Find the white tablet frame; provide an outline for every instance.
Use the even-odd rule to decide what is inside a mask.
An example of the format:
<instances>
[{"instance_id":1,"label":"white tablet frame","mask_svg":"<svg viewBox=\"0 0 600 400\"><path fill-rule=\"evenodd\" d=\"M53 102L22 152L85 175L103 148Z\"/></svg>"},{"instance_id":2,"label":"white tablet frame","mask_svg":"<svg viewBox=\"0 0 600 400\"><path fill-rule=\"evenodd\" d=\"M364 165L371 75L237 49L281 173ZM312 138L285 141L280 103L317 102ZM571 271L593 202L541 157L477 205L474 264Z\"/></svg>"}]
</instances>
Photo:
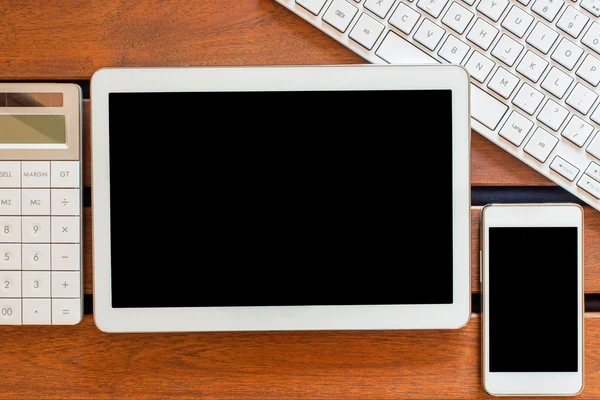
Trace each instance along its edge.
<instances>
[{"instance_id":1,"label":"white tablet frame","mask_svg":"<svg viewBox=\"0 0 600 400\"><path fill-rule=\"evenodd\" d=\"M390 65L363 64L355 65L162 67L124 67L102 68L95 72L91 79L92 176L94 295L94 320L99 329L106 332L209 331L355 330L412 329L457 329L467 324L471 316L470 140L470 86L468 73L463 67L448 64L432 65ZM453 198L454 238L453 303L442 305L383 305L305 306L167 308L111 308L110 192L109 169L108 94L112 92L157 92L298 90L426 90L448 89L452 91L453 155ZM425 129L427 121L422 122L416 129ZM428 282L419 282L425 289ZM424 210L433 213L437 210Z\"/></svg>"},{"instance_id":2,"label":"white tablet frame","mask_svg":"<svg viewBox=\"0 0 600 400\"><path fill-rule=\"evenodd\" d=\"M482 379L484 390L491 395L498 396L574 396L582 392L584 385L584 285L584 212L581 206L571 203L530 203L528 204L489 204L482 209L481 218L482 241L481 246L483 259L482 278L483 301L482 326ZM489 297L485 295L489 290L489 275L486 267L489 263L489 234L483 234L493 227L577 227L578 265L577 294L580 299L577 312L578 316L578 372L491 372L489 364L490 358L488 335L489 335L489 319L485 317L489 314Z\"/></svg>"}]
</instances>

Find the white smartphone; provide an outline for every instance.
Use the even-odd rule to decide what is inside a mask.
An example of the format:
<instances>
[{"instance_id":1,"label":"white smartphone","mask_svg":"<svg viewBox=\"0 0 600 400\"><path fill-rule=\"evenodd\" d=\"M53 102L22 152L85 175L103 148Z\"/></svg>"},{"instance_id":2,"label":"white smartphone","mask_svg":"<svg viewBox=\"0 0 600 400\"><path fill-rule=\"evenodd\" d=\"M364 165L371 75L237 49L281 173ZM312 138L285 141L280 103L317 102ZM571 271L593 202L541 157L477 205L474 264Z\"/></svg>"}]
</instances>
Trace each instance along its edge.
<instances>
[{"instance_id":1,"label":"white smartphone","mask_svg":"<svg viewBox=\"0 0 600 400\"><path fill-rule=\"evenodd\" d=\"M584 385L584 306L583 283L583 233L584 225L583 208L576 204L491 204L483 207L481 215L481 244L483 315L482 328L482 378L485 391L495 396L566 396L580 394Z\"/></svg>"}]
</instances>

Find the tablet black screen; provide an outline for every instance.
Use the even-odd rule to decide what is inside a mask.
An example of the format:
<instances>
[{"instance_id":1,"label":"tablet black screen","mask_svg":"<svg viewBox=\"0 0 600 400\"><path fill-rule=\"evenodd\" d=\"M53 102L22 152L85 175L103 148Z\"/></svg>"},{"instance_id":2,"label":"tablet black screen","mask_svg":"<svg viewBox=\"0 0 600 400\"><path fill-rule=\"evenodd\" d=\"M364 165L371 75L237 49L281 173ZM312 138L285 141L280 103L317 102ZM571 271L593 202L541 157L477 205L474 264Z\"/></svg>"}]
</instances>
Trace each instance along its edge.
<instances>
[{"instance_id":1,"label":"tablet black screen","mask_svg":"<svg viewBox=\"0 0 600 400\"><path fill-rule=\"evenodd\" d=\"M452 119L450 90L420 91L368 91L125 93L109 93L110 197L112 306L117 308L142 307L259 306L389 304L449 304L453 302L452 189Z\"/></svg>"}]
</instances>

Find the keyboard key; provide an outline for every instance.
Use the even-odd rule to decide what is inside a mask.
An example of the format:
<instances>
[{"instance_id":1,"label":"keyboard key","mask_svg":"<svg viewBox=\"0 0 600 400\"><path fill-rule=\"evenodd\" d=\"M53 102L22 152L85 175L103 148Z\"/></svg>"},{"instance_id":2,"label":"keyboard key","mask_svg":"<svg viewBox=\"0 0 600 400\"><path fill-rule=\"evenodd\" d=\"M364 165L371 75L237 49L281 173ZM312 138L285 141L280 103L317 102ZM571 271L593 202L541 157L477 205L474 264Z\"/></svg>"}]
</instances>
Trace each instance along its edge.
<instances>
[{"instance_id":1,"label":"keyboard key","mask_svg":"<svg viewBox=\"0 0 600 400\"><path fill-rule=\"evenodd\" d=\"M524 151L539 161L544 163L558 142L558 138L546 131L542 128L538 127L532 136L524 147Z\"/></svg>"},{"instance_id":2,"label":"keyboard key","mask_svg":"<svg viewBox=\"0 0 600 400\"><path fill-rule=\"evenodd\" d=\"M518 57L522 50L523 50L524 46L516 41L504 33L492 51L492 55L502 61L509 66L512 66Z\"/></svg>"},{"instance_id":3,"label":"keyboard key","mask_svg":"<svg viewBox=\"0 0 600 400\"><path fill-rule=\"evenodd\" d=\"M441 22L448 26L459 34L463 34L465 30L472 18L473 18L474 14L456 2L453 2L443 18Z\"/></svg>"},{"instance_id":4,"label":"keyboard key","mask_svg":"<svg viewBox=\"0 0 600 400\"><path fill-rule=\"evenodd\" d=\"M396 0L367 0L364 4L365 8L366 8L381 18L385 18L395 1Z\"/></svg>"},{"instance_id":5,"label":"keyboard key","mask_svg":"<svg viewBox=\"0 0 600 400\"><path fill-rule=\"evenodd\" d=\"M481 18L478 18L473 26L469 32L467 36L468 40L474 43L484 50L488 50L490 46L497 34L498 34L499 30L490 24L485 21Z\"/></svg>"},{"instance_id":6,"label":"keyboard key","mask_svg":"<svg viewBox=\"0 0 600 400\"><path fill-rule=\"evenodd\" d=\"M344 33L352 20L358 11L358 8L344 0L333 0L327 10L322 17L323 21L327 23L339 31Z\"/></svg>"},{"instance_id":7,"label":"keyboard key","mask_svg":"<svg viewBox=\"0 0 600 400\"><path fill-rule=\"evenodd\" d=\"M513 104L514 104L529 114L533 115L538 107L541 103L545 96L540 92L528 84L524 83L513 100Z\"/></svg>"},{"instance_id":8,"label":"keyboard key","mask_svg":"<svg viewBox=\"0 0 600 400\"><path fill-rule=\"evenodd\" d=\"M600 135L597 133L588 146L587 145L586 151L590 154L598 159L600 159Z\"/></svg>"},{"instance_id":9,"label":"keyboard key","mask_svg":"<svg viewBox=\"0 0 600 400\"><path fill-rule=\"evenodd\" d=\"M550 71L540 86L557 97L562 98L573 81L574 79L556 67L552 67Z\"/></svg>"},{"instance_id":10,"label":"keyboard key","mask_svg":"<svg viewBox=\"0 0 600 400\"><path fill-rule=\"evenodd\" d=\"M420 17L419 13L408 6L404 3L400 2L398 6L390 18L389 23L404 33L408 35L412 30L418 21Z\"/></svg>"},{"instance_id":11,"label":"keyboard key","mask_svg":"<svg viewBox=\"0 0 600 400\"><path fill-rule=\"evenodd\" d=\"M597 106L595 110L590 117L592 120L599 124L600 124L600 105L598 106Z\"/></svg>"},{"instance_id":12,"label":"keyboard key","mask_svg":"<svg viewBox=\"0 0 600 400\"><path fill-rule=\"evenodd\" d=\"M545 60L530 50L528 50L523 58L516 68L517 72L525 76L534 82L537 82L549 64L549 62Z\"/></svg>"},{"instance_id":13,"label":"keyboard key","mask_svg":"<svg viewBox=\"0 0 600 400\"><path fill-rule=\"evenodd\" d=\"M581 4L581 6L592 14L597 17L600 17L600 1L598 0L582 0L580 4Z\"/></svg>"},{"instance_id":14,"label":"keyboard key","mask_svg":"<svg viewBox=\"0 0 600 400\"><path fill-rule=\"evenodd\" d=\"M600 199L600 184L592 178L583 173L577 184L581 188L596 198Z\"/></svg>"},{"instance_id":15,"label":"keyboard key","mask_svg":"<svg viewBox=\"0 0 600 400\"><path fill-rule=\"evenodd\" d=\"M562 30L570 35L574 38L578 37L589 20L589 17L575 9L573 6L568 6L563 14L557 22L557 26Z\"/></svg>"},{"instance_id":16,"label":"keyboard key","mask_svg":"<svg viewBox=\"0 0 600 400\"><path fill-rule=\"evenodd\" d=\"M519 90L517 94L513 99L513 103L520 108L530 115L533 115L538 107L541 103L545 96L540 92L528 84L524 83Z\"/></svg>"},{"instance_id":17,"label":"keyboard key","mask_svg":"<svg viewBox=\"0 0 600 400\"><path fill-rule=\"evenodd\" d=\"M513 5L507 15L502 22L502 26L517 36L517 37L522 38L534 19L534 17L517 6Z\"/></svg>"},{"instance_id":18,"label":"keyboard key","mask_svg":"<svg viewBox=\"0 0 600 400\"><path fill-rule=\"evenodd\" d=\"M440 62L438 61L393 32L389 31L379 47L378 48L375 54L389 63L429 64Z\"/></svg>"},{"instance_id":19,"label":"keyboard key","mask_svg":"<svg viewBox=\"0 0 600 400\"><path fill-rule=\"evenodd\" d=\"M479 11L495 22L497 22L503 12L509 4L509 0L481 0L476 8Z\"/></svg>"},{"instance_id":20,"label":"keyboard key","mask_svg":"<svg viewBox=\"0 0 600 400\"><path fill-rule=\"evenodd\" d=\"M555 156L555 157L551 164L550 163L550 168L564 177L570 181L573 181L579 173L579 169L559 156Z\"/></svg>"},{"instance_id":21,"label":"keyboard key","mask_svg":"<svg viewBox=\"0 0 600 400\"><path fill-rule=\"evenodd\" d=\"M559 131L558 130L569 114L568 110L561 106L557 103L551 99L548 99L538 116L537 119L555 131Z\"/></svg>"},{"instance_id":22,"label":"keyboard key","mask_svg":"<svg viewBox=\"0 0 600 400\"><path fill-rule=\"evenodd\" d=\"M585 115L589 112L592 106L598 97L596 93L581 83L577 83L572 91L566 100L566 103L580 112Z\"/></svg>"},{"instance_id":23,"label":"keyboard key","mask_svg":"<svg viewBox=\"0 0 600 400\"><path fill-rule=\"evenodd\" d=\"M81 244L52 244L51 253L52 260L51 265L51 270L66 270L79 271L81 268L81 259L80 255L81 249Z\"/></svg>"},{"instance_id":24,"label":"keyboard key","mask_svg":"<svg viewBox=\"0 0 600 400\"><path fill-rule=\"evenodd\" d=\"M476 120L491 130L494 131L498 125L508 108L505 104L496 99L492 96L475 85L471 84L470 96L471 98L471 116Z\"/></svg>"},{"instance_id":25,"label":"keyboard key","mask_svg":"<svg viewBox=\"0 0 600 400\"><path fill-rule=\"evenodd\" d=\"M593 126L586 122L576 115L573 115L569 122L567 124L562 133L562 136L566 138L579 147L582 147L589 137L593 131Z\"/></svg>"},{"instance_id":26,"label":"keyboard key","mask_svg":"<svg viewBox=\"0 0 600 400\"><path fill-rule=\"evenodd\" d=\"M438 18L441 12L449 0L419 0L416 4L419 8L423 10L435 18Z\"/></svg>"},{"instance_id":27,"label":"keyboard key","mask_svg":"<svg viewBox=\"0 0 600 400\"><path fill-rule=\"evenodd\" d=\"M600 165L592 161L591 161L587 168L586 167L585 173L596 180L596 181L600 181Z\"/></svg>"},{"instance_id":28,"label":"keyboard key","mask_svg":"<svg viewBox=\"0 0 600 400\"><path fill-rule=\"evenodd\" d=\"M551 58L559 63L569 70L572 70L575 65L583 53L583 49L576 45L568 39L563 38L555 50L552 54Z\"/></svg>"},{"instance_id":29,"label":"keyboard key","mask_svg":"<svg viewBox=\"0 0 600 400\"><path fill-rule=\"evenodd\" d=\"M434 50L439 43L443 36L446 31L438 25L429 20L425 18L416 32L413 37L418 42L422 44L430 50Z\"/></svg>"},{"instance_id":30,"label":"keyboard key","mask_svg":"<svg viewBox=\"0 0 600 400\"><path fill-rule=\"evenodd\" d=\"M597 53L600 53L600 24L593 22L588 30L581 40L583 44L584 44L593 50Z\"/></svg>"},{"instance_id":31,"label":"keyboard key","mask_svg":"<svg viewBox=\"0 0 600 400\"><path fill-rule=\"evenodd\" d=\"M385 28L383 24L380 23L365 13L362 13L354 27L348 36L364 47L368 50L371 50L377 40Z\"/></svg>"},{"instance_id":32,"label":"keyboard key","mask_svg":"<svg viewBox=\"0 0 600 400\"><path fill-rule=\"evenodd\" d=\"M519 113L515 111L513 111L499 132L499 135L518 147L521 145L524 139L532 128L534 123Z\"/></svg>"},{"instance_id":33,"label":"keyboard key","mask_svg":"<svg viewBox=\"0 0 600 400\"><path fill-rule=\"evenodd\" d=\"M52 237L54 243L78 243L80 235L80 216L53 216L51 221L52 229Z\"/></svg>"},{"instance_id":34,"label":"keyboard key","mask_svg":"<svg viewBox=\"0 0 600 400\"><path fill-rule=\"evenodd\" d=\"M488 87L506 99L510 97L511 94L521 80L507 70L499 66L494 75L488 84Z\"/></svg>"},{"instance_id":35,"label":"keyboard key","mask_svg":"<svg viewBox=\"0 0 600 400\"><path fill-rule=\"evenodd\" d=\"M42 244L38 243L22 244L22 270L50 270L51 247L49 243Z\"/></svg>"},{"instance_id":36,"label":"keyboard key","mask_svg":"<svg viewBox=\"0 0 600 400\"><path fill-rule=\"evenodd\" d=\"M318 15L326 2L326 0L296 0L296 3L315 15Z\"/></svg>"},{"instance_id":37,"label":"keyboard key","mask_svg":"<svg viewBox=\"0 0 600 400\"><path fill-rule=\"evenodd\" d=\"M27 243L50 243L50 217L46 216L29 216L27 217L22 217L22 242Z\"/></svg>"},{"instance_id":38,"label":"keyboard key","mask_svg":"<svg viewBox=\"0 0 600 400\"><path fill-rule=\"evenodd\" d=\"M470 76L482 83L487 79L487 77L495 65L495 63L491 60L479 52L478 51L474 51L465 66L469 72Z\"/></svg>"},{"instance_id":39,"label":"keyboard key","mask_svg":"<svg viewBox=\"0 0 600 400\"><path fill-rule=\"evenodd\" d=\"M51 173L51 188L79 188L80 176L80 161L50 161Z\"/></svg>"},{"instance_id":40,"label":"keyboard key","mask_svg":"<svg viewBox=\"0 0 600 400\"><path fill-rule=\"evenodd\" d=\"M552 22L564 4L564 0L536 0L531 9L536 13L546 19L547 21Z\"/></svg>"},{"instance_id":41,"label":"keyboard key","mask_svg":"<svg viewBox=\"0 0 600 400\"><path fill-rule=\"evenodd\" d=\"M546 55L560 34L543 23L538 21L532 31L527 38L526 42L530 44Z\"/></svg>"},{"instance_id":42,"label":"keyboard key","mask_svg":"<svg viewBox=\"0 0 600 400\"><path fill-rule=\"evenodd\" d=\"M581 77L594 86L597 86L600 82L600 60L592 55L588 54L580 66L577 70L577 75Z\"/></svg>"},{"instance_id":43,"label":"keyboard key","mask_svg":"<svg viewBox=\"0 0 600 400\"><path fill-rule=\"evenodd\" d=\"M451 63L457 64L461 64L464 58L468 52L470 48L467 44L452 35L448 35L446 41L442 46L438 54L447 61Z\"/></svg>"},{"instance_id":44,"label":"keyboard key","mask_svg":"<svg viewBox=\"0 0 600 400\"><path fill-rule=\"evenodd\" d=\"M35 187L47 188L50 187L50 162L46 161L22 161L21 166L22 177L21 179L22 187L30 188Z\"/></svg>"},{"instance_id":45,"label":"keyboard key","mask_svg":"<svg viewBox=\"0 0 600 400\"><path fill-rule=\"evenodd\" d=\"M80 278L80 274L76 272L54 271L50 274L52 274L52 296L56 298L77 298L81 296L80 291L81 287Z\"/></svg>"}]
</instances>

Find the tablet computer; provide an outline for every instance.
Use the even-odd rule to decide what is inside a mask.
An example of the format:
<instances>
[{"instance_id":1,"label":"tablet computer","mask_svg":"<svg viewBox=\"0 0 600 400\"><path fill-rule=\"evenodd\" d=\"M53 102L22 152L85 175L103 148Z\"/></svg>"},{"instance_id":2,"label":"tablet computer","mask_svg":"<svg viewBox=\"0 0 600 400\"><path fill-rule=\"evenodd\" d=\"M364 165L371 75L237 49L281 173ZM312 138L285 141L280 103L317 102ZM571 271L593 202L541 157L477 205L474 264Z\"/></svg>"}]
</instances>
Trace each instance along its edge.
<instances>
[{"instance_id":1,"label":"tablet computer","mask_svg":"<svg viewBox=\"0 0 600 400\"><path fill-rule=\"evenodd\" d=\"M102 68L91 78L94 317L98 328L106 332L430 329L461 328L470 317L470 146L469 79L465 68L451 65L363 65L187 67L175 68Z\"/></svg>"}]
</instances>

